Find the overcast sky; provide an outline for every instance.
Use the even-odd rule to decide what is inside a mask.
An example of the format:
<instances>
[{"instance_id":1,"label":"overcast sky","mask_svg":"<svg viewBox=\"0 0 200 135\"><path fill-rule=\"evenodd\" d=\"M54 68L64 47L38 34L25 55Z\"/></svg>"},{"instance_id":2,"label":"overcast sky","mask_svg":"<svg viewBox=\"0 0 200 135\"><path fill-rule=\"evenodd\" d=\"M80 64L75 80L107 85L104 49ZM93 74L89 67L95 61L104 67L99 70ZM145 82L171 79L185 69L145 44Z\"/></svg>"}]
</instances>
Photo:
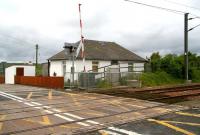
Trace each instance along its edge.
<instances>
[{"instance_id":1,"label":"overcast sky","mask_svg":"<svg viewBox=\"0 0 200 135\"><path fill-rule=\"evenodd\" d=\"M184 44L183 39L184 17L183 15L168 12L127 2L123 0L0 0L0 61L6 60L9 61L31 61L35 60L35 44L39 44L40 50L40 62L45 62L45 60L63 49L64 42L75 42L80 40L79 15L78 12L78 3L82 3L82 12L83 28L84 38L89 39L107 41L113 41L145 58L147 56L149 57L152 52L158 51L162 54L171 53L182 53ZM182 11L191 13L200 16L200 1L198 0L134 0L136 1ZM189 33L189 50L195 53L200 53L200 26ZM192 27L200 23L200 19L195 19L189 22L189 27ZM169 1L176 2L199 8L199 9L194 9L168 2Z\"/></svg>"}]
</instances>

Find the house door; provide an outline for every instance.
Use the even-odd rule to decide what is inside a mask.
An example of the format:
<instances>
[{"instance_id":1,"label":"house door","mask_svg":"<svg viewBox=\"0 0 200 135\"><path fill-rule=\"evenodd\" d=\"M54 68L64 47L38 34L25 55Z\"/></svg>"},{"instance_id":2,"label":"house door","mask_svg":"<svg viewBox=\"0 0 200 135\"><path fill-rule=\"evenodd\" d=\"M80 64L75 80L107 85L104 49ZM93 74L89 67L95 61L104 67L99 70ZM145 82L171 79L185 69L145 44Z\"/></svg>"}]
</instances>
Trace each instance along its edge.
<instances>
[{"instance_id":1,"label":"house door","mask_svg":"<svg viewBox=\"0 0 200 135\"><path fill-rule=\"evenodd\" d=\"M16 76L24 76L24 68L16 68Z\"/></svg>"}]
</instances>

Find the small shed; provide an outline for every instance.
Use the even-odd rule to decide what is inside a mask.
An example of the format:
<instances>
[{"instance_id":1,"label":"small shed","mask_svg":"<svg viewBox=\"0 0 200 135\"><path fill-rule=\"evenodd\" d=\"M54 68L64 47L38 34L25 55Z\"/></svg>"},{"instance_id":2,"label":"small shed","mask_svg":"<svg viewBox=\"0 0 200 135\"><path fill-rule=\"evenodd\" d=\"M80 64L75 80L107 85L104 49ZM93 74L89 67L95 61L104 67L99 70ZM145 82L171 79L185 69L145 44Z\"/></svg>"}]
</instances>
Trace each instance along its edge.
<instances>
[{"instance_id":1,"label":"small shed","mask_svg":"<svg viewBox=\"0 0 200 135\"><path fill-rule=\"evenodd\" d=\"M15 76L35 76L35 66L31 65L13 65L15 66L11 66L5 69L5 84L14 84L15 82Z\"/></svg>"}]
</instances>

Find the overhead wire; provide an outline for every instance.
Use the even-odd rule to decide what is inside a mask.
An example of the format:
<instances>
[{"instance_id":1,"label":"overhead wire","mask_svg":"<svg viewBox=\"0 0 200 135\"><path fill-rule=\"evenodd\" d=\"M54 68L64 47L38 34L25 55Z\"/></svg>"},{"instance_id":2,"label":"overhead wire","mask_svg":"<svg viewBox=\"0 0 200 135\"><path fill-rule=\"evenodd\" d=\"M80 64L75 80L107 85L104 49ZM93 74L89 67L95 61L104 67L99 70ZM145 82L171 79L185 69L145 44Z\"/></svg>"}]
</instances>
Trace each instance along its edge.
<instances>
[{"instance_id":1,"label":"overhead wire","mask_svg":"<svg viewBox=\"0 0 200 135\"><path fill-rule=\"evenodd\" d=\"M159 6L157 6L149 4L136 1L132 0L124 0L124 1L136 4L145 6L158 9L163 10L177 14L181 14L182 15L186 13L187 13L187 12L179 10L172 9ZM200 16L196 15L192 13L188 13L198 19L200 19Z\"/></svg>"},{"instance_id":2,"label":"overhead wire","mask_svg":"<svg viewBox=\"0 0 200 135\"><path fill-rule=\"evenodd\" d=\"M199 10L200 12L200 8L199 8L192 6L181 3L172 1L170 0L163 0L169 3L175 4L181 6L187 7L192 9Z\"/></svg>"},{"instance_id":3,"label":"overhead wire","mask_svg":"<svg viewBox=\"0 0 200 135\"><path fill-rule=\"evenodd\" d=\"M200 16L196 15L192 13L188 13L196 18L193 19L200 19Z\"/></svg>"},{"instance_id":4,"label":"overhead wire","mask_svg":"<svg viewBox=\"0 0 200 135\"><path fill-rule=\"evenodd\" d=\"M189 29L188 31L190 31L200 26L200 24L197 25Z\"/></svg>"},{"instance_id":5,"label":"overhead wire","mask_svg":"<svg viewBox=\"0 0 200 135\"><path fill-rule=\"evenodd\" d=\"M131 0L123 0L131 3L135 3L136 4L145 6L158 9L163 10L174 13L178 14L182 14L181 15L186 13L186 12L178 10L167 8L159 6L157 6L149 4L144 3Z\"/></svg>"}]
</instances>

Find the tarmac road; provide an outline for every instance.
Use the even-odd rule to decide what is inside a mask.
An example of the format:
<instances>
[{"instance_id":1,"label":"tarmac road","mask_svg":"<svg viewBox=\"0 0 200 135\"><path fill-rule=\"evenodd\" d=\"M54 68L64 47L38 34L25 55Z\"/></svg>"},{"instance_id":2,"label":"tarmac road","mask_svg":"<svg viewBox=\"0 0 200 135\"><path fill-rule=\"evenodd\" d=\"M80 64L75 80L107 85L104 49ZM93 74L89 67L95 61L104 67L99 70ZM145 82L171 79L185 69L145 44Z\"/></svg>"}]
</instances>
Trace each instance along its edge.
<instances>
[{"instance_id":1,"label":"tarmac road","mask_svg":"<svg viewBox=\"0 0 200 135\"><path fill-rule=\"evenodd\" d=\"M0 134L21 134L19 135L35 134L39 135L48 134L104 134L122 135L126 134L135 135L139 135L143 134L154 135L185 134L196 135L200 134L200 109L187 109L189 108L175 105L168 105L161 103L151 102L142 100L109 96L106 95L96 94L68 92L61 92L42 88L18 85L0 85Z\"/></svg>"}]
</instances>

